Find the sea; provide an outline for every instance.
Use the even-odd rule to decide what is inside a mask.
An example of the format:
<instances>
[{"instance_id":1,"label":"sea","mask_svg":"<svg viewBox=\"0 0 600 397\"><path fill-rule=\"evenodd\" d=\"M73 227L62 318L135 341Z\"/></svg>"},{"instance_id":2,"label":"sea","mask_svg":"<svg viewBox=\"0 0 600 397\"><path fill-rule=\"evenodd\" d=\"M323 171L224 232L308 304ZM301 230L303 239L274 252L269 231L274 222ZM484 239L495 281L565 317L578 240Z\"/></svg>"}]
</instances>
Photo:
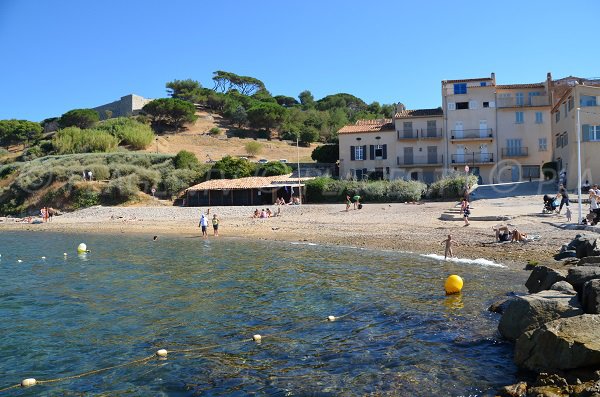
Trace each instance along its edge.
<instances>
[{"instance_id":1,"label":"sea","mask_svg":"<svg viewBox=\"0 0 600 397\"><path fill-rule=\"evenodd\" d=\"M429 255L310 244L192 236L185 237L117 234L72 234L33 232L2 232L0 239L0 352L0 390L30 377L43 382L30 388L17 387L1 392L0 396L333 396L492 396L499 387L516 381L517 369L513 363L513 346L500 338L497 329L499 315L486 311L491 302L511 291L523 292L526 273L486 260L445 260L434 252ZM443 281L452 273L464 278L463 293L446 296ZM77 254L77 245L85 242L89 253ZM167 349L167 358L151 357L160 349Z\"/></svg>"}]
</instances>

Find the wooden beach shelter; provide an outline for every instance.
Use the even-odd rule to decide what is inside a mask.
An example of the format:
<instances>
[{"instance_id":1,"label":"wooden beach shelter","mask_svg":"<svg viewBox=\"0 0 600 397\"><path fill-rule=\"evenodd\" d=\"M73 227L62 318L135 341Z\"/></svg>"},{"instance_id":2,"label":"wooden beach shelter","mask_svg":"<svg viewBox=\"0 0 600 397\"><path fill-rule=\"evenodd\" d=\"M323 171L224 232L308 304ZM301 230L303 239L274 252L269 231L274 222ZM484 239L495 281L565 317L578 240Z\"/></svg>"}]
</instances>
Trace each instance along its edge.
<instances>
[{"instance_id":1,"label":"wooden beach shelter","mask_svg":"<svg viewBox=\"0 0 600 397\"><path fill-rule=\"evenodd\" d=\"M305 197L304 190L304 184L296 178L291 178L292 174L275 176L265 177L252 177L233 179L215 179L206 181L191 187L186 190L186 206L227 206L246 205L248 206L273 205L278 197L284 198L288 202L291 196L298 196L299 189L302 189L302 197ZM313 178L300 178L304 180Z\"/></svg>"}]
</instances>

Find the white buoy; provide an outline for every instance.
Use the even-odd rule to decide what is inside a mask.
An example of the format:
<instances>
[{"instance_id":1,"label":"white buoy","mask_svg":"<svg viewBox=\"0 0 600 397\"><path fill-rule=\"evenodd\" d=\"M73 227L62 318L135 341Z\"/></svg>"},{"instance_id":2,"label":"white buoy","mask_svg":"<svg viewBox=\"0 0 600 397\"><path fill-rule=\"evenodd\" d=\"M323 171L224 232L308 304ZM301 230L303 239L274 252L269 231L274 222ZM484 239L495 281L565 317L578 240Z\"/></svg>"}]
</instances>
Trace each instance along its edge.
<instances>
[{"instance_id":1,"label":"white buoy","mask_svg":"<svg viewBox=\"0 0 600 397\"><path fill-rule=\"evenodd\" d=\"M328 316L328 321L331 321L332 322L336 320L336 317L332 315Z\"/></svg>"},{"instance_id":2,"label":"white buoy","mask_svg":"<svg viewBox=\"0 0 600 397\"><path fill-rule=\"evenodd\" d=\"M85 243L80 243L77 248L78 253L83 253L87 252L87 247Z\"/></svg>"},{"instance_id":3,"label":"white buoy","mask_svg":"<svg viewBox=\"0 0 600 397\"><path fill-rule=\"evenodd\" d=\"M253 335L252 339L257 342L261 341L262 337L262 336L258 334L254 334L256 335Z\"/></svg>"},{"instance_id":4,"label":"white buoy","mask_svg":"<svg viewBox=\"0 0 600 397\"><path fill-rule=\"evenodd\" d=\"M69 255L65 252L65 253L62 254L65 256Z\"/></svg>"},{"instance_id":5,"label":"white buoy","mask_svg":"<svg viewBox=\"0 0 600 397\"><path fill-rule=\"evenodd\" d=\"M22 260L18 259L17 261L18 263L22 263Z\"/></svg>"},{"instance_id":6,"label":"white buoy","mask_svg":"<svg viewBox=\"0 0 600 397\"><path fill-rule=\"evenodd\" d=\"M165 349L159 349L156 353L157 356L160 357L167 357L168 353L169 352Z\"/></svg>"},{"instance_id":7,"label":"white buoy","mask_svg":"<svg viewBox=\"0 0 600 397\"><path fill-rule=\"evenodd\" d=\"M28 379L24 379L21 383L21 386L24 387L30 387L36 385L37 382L36 379L32 378L26 378Z\"/></svg>"},{"instance_id":8,"label":"white buoy","mask_svg":"<svg viewBox=\"0 0 600 397\"><path fill-rule=\"evenodd\" d=\"M44 260L47 258L44 256L43 256L40 258Z\"/></svg>"}]
</instances>

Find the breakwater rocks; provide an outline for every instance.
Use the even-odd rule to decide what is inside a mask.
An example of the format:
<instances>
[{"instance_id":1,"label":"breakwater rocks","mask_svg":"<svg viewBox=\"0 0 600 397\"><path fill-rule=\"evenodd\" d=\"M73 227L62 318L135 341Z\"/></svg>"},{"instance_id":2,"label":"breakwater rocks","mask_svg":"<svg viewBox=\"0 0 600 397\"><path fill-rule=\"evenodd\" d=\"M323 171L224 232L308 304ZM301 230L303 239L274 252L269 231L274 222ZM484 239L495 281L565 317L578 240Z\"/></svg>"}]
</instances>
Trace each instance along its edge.
<instances>
[{"instance_id":1,"label":"breakwater rocks","mask_svg":"<svg viewBox=\"0 0 600 397\"><path fill-rule=\"evenodd\" d=\"M556 263L534 267L526 283L529 294L509 297L493 304L489 310L502 313L498 329L503 337L515 343L514 361L522 369L539 373L535 382L522 382L504 387L497 392L500 397L555 397L559 396L600 397L600 239L590 235L577 235L569 244L565 244L555 257Z\"/></svg>"}]
</instances>

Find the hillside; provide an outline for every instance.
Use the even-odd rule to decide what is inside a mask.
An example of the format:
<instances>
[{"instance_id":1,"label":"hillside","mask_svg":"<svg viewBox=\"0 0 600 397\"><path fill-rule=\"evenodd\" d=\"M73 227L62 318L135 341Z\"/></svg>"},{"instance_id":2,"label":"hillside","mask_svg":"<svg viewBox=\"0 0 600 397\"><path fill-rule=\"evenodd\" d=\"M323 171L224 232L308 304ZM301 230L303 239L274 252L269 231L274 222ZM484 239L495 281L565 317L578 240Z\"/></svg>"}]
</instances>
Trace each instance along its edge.
<instances>
[{"instance_id":1,"label":"hillside","mask_svg":"<svg viewBox=\"0 0 600 397\"><path fill-rule=\"evenodd\" d=\"M210 159L216 161L227 155L236 156L248 156L245 149L245 144L253 138L243 138L233 137L233 130L226 120L217 114L204 111L197 112L198 120L184 131L177 133L158 135L156 143L145 150L145 152L158 152L164 154L175 154L182 149L196 154L201 163ZM290 162L296 162L299 154L300 162L312 162L311 155L317 144L313 144L309 147L296 147L295 142L282 141L276 140L257 139L263 146L263 150L256 157L249 159L255 161L263 158L273 162L282 159L286 159ZM223 131L221 135L213 136L209 132L212 127L218 127Z\"/></svg>"}]
</instances>

